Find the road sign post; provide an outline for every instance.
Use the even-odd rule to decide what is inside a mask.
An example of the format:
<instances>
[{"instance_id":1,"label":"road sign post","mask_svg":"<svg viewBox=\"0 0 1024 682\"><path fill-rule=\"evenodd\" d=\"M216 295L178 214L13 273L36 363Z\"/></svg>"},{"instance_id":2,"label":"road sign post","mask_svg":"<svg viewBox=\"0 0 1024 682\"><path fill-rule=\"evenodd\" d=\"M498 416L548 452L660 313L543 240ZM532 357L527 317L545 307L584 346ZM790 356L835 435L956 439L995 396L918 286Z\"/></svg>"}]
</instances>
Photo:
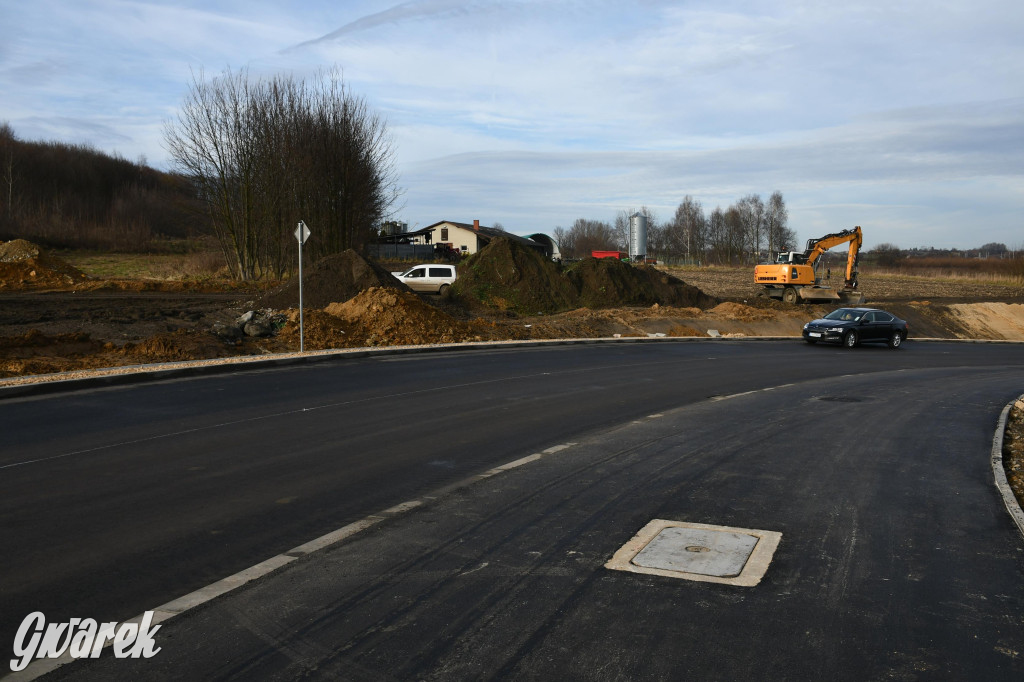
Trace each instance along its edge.
<instances>
[{"instance_id":1,"label":"road sign post","mask_svg":"<svg viewBox=\"0 0 1024 682\"><path fill-rule=\"evenodd\" d=\"M304 330L303 307L302 268L302 248L305 241L307 240L311 233L309 229L304 222L300 220L297 228L294 234L298 242L298 267L299 289L300 353L304 352Z\"/></svg>"}]
</instances>

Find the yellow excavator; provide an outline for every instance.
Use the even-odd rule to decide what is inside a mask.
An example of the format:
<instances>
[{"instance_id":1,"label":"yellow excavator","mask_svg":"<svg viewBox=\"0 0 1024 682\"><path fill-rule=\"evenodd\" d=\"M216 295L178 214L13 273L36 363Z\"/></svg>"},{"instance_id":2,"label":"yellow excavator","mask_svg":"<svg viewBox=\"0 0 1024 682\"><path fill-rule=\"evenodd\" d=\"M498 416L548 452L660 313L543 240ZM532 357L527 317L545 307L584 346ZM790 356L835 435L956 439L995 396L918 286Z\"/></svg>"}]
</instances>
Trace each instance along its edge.
<instances>
[{"instance_id":1,"label":"yellow excavator","mask_svg":"<svg viewBox=\"0 0 1024 682\"><path fill-rule=\"evenodd\" d=\"M764 295L790 303L797 303L801 301L842 301L848 304L859 304L865 301L863 294L858 291L858 254L863 242L861 227L857 226L851 230L845 230L816 239L808 240L806 250L802 252L780 252L775 263L755 266L755 281L764 287ZM844 285L838 291L830 286L822 284L816 264L820 265L819 259L827 250L844 243L849 243Z\"/></svg>"}]
</instances>

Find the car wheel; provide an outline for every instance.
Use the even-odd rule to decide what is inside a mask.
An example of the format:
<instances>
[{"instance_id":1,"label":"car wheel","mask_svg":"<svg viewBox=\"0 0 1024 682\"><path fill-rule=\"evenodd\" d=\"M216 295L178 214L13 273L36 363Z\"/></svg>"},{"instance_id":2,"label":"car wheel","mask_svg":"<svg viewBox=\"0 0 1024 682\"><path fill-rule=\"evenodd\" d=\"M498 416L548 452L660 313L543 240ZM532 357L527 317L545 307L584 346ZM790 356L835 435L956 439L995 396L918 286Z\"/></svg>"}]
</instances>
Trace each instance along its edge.
<instances>
[{"instance_id":1,"label":"car wheel","mask_svg":"<svg viewBox=\"0 0 1024 682\"><path fill-rule=\"evenodd\" d=\"M785 303L792 304L797 302L797 292L795 288L791 287L784 288L782 299Z\"/></svg>"},{"instance_id":2,"label":"car wheel","mask_svg":"<svg viewBox=\"0 0 1024 682\"><path fill-rule=\"evenodd\" d=\"M896 349L900 347L902 343L903 339L903 335L898 331L894 331L891 336L888 342L888 346L891 348Z\"/></svg>"},{"instance_id":3,"label":"car wheel","mask_svg":"<svg viewBox=\"0 0 1024 682\"><path fill-rule=\"evenodd\" d=\"M858 343L858 339L856 331L848 331L843 338L843 345L847 348L851 348L855 347Z\"/></svg>"},{"instance_id":4,"label":"car wheel","mask_svg":"<svg viewBox=\"0 0 1024 682\"><path fill-rule=\"evenodd\" d=\"M450 285L446 284L444 284L440 286L438 293L442 296L446 296L450 288Z\"/></svg>"}]
</instances>

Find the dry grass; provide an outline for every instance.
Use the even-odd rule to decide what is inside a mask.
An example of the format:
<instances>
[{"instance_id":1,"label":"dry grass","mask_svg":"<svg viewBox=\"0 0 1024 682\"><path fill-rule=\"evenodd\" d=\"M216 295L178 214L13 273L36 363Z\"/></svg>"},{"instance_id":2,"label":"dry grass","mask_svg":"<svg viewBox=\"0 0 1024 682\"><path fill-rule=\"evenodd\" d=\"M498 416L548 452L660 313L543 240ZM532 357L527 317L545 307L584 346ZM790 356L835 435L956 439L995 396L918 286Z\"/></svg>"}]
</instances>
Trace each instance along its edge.
<instances>
[{"instance_id":1,"label":"dry grass","mask_svg":"<svg viewBox=\"0 0 1024 682\"><path fill-rule=\"evenodd\" d=\"M912 258L902 260L899 264L891 266L861 265L861 273L879 276L891 276L921 278L943 281L960 281L1011 286L1024 286L1024 258Z\"/></svg>"},{"instance_id":2,"label":"dry grass","mask_svg":"<svg viewBox=\"0 0 1024 682\"><path fill-rule=\"evenodd\" d=\"M119 279L173 281L217 279L225 279L229 276L223 257L219 251L206 251L184 254L148 254L81 251L68 251L58 254L66 261L88 275L100 279Z\"/></svg>"}]
</instances>

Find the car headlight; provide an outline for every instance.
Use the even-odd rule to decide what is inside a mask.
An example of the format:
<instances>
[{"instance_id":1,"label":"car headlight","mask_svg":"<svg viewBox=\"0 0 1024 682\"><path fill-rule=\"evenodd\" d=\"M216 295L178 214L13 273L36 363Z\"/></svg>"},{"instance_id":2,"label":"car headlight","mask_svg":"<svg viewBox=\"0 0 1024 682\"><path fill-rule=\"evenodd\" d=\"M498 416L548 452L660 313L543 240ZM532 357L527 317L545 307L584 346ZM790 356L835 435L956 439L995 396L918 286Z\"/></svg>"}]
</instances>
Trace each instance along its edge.
<instances>
[{"instance_id":1,"label":"car headlight","mask_svg":"<svg viewBox=\"0 0 1024 682\"><path fill-rule=\"evenodd\" d=\"M827 329L827 331L832 332L842 332L844 328L840 327L832 327Z\"/></svg>"},{"instance_id":2,"label":"car headlight","mask_svg":"<svg viewBox=\"0 0 1024 682\"><path fill-rule=\"evenodd\" d=\"M805 323L805 325L803 327L804 330L808 329L809 325L809 323Z\"/></svg>"}]
</instances>

